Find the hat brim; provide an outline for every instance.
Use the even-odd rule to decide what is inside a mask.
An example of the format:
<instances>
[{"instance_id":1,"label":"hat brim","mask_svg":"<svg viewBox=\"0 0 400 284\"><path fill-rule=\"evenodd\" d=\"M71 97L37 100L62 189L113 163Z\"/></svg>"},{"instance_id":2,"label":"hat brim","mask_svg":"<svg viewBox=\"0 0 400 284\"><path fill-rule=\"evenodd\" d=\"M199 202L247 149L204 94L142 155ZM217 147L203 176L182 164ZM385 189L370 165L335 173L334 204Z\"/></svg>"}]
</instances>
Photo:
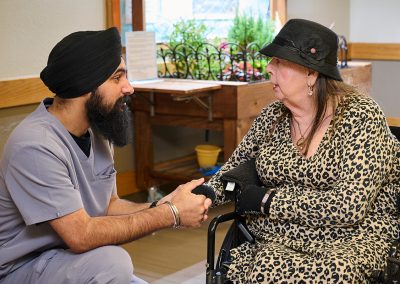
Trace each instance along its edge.
<instances>
[{"instance_id":1,"label":"hat brim","mask_svg":"<svg viewBox=\"0 0 400 284\"><path fill-rule=\"evenodd\" d=\"M306 67L316 71L329 77L335 80L343 81L337 66L327 65L329 64L324 64L324 66L318 66L314 64L307 62L299 55L297 51L288 47L279 45L274 43L271 43L266 46L260 50L260 53L269 57L275 57L287 60Z\"/></svg>"}]
</instances>

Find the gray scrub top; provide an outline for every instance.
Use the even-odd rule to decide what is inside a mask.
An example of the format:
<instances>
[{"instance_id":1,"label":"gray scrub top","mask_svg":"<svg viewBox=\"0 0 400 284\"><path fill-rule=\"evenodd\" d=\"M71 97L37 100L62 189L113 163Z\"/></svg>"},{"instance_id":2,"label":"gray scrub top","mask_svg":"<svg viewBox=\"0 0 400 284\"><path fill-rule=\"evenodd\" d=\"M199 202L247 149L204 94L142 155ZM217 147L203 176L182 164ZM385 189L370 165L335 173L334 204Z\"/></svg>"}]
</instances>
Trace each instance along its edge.
<instances>
[{"instance_id":1,"label":"gray scrub top","mask_svg":"<svg viewBox=\"0 0 400 284\"><path fill-rule=\"evenodd\" d=\"M106 140L90 131L92 145L89 157L85 155L59 120L46 110L46 106L51 105L53 99L45 99L34 112L25 118L15 129L10 136L4 148L0 163L0 278L16 269L45 250L51 248L65 245L61 239L46 221L63 216L84 208L90 216L98 216L105 215L111 196L116 193L116 173L114 166L112 148Z\"/></svg>"}]
</instances>

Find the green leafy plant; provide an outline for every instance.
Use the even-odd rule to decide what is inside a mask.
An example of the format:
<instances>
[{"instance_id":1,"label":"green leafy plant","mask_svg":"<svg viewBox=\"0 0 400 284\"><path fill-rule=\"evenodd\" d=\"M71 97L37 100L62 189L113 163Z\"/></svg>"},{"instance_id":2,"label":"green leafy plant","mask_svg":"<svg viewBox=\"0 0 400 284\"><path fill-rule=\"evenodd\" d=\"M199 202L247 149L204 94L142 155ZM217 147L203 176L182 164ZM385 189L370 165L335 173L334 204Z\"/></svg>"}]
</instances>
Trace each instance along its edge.
<instances>
[{"instance_id":1,"label":"green leafy plant","mask_svg":"<svg viewBox=\"0 0 400 284\"><path fill-rule=\"evenodd\" d=\"M274 34L274 23L259 16L256 20L254 16L246 14L237 14L234 19L231 27L228 33L228 41L234 43L238 44L240 48L233 49L232 52L237 55L238 62L233 67L232 73L237 74L236 77L239 77L239 81L243 76L248 76L248 80L254 79L258 80L267 79L268 75L265 73L265 69L268 62L267 59L258 56L257 54L261 47L273 40ZM241 53L245 50L248 52L246 58L249 65L246 67L246 72L241 68L243 57L246 55ZM252 55L248 56L250 52Z\"/></svg>"},{"instance_id":2,"label":"green leafy plant","mask_svg":"<svg viewBox=\"0 0 400 284\"><path fill-rule=\"evenodd\" d=\"M199 78L201 73L204 77L206 73L215 73L218 69L218 63L211 61L207 61L206 56L202 55L206 53L207 34L208 32L207 27L202 23L194 19L185 20L181 19L173 25L173 30L169 38L168 46L172 50L180 54L175 58L179 58L175 63L177 74L182 74L189 73L191 76ZM196 51L198 55L198 58L193 57ZM211 70L207 70L209 66Z\"/></svg>"},{"instance_id":3,"label":"green leafy plant","mask_svg":"<svg viewBox=\"0 0 400 284\"><path fill-rule=\"evenodd\" d=\"M235 17L234 22L229 32L229 43L220 39L215 39L211 41L207 39L208 30L204 24L194 19L186 20L182 19L175 23L167 45L161 45L159 52L164 59L164 69L160 69L160 73L169 77L184 78L253 81L266 79L265 68L268 59L263 58L258 52L261 46L267 42L271 41L273 37L273 24L259 17L256 21L252 16L243 15Z\"/></svg>"},{"instance_id":4,"label":"green leafy plant","mask_svg":"<svg viewBox=\"0 0 400 284\"><path fill-rule=\"evenodd\" d=\"M233 24L230 29L228 33L228 41L233 42L239 44L243 49L250 43L256 43L260 47L264 46L263 45L272 41L274 34L274 26L272 21L268 21L260 17L256 19L251 15L243 14L241 15L237 14L233 20Z\"/></svg>"},{"instance_id":5,"label":"green leafy plant","mask_svg":"<svg viewBox=\"0 0 400 284\"><path fill-rule=\"evenodd\" d=\"M183 43L181 44L189 45L196 48L203 43L207 41L206 34L207 36L207 27L202 23L200 23L194 19L185 20L181 19L173 25L173 30L169 38L169 44L171 47Z\"/></svg>"}]
</instances>

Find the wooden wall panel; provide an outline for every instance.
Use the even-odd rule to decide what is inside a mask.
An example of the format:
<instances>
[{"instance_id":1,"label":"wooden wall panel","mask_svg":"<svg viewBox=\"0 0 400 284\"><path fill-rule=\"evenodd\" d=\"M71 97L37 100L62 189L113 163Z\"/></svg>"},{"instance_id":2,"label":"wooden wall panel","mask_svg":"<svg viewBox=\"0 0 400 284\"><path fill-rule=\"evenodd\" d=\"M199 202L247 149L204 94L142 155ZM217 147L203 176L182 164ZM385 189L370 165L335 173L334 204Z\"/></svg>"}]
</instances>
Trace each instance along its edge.
<instances>
[{"instance_id":1,"label":"wooden wall panel","mask_svg":"<svg viewBox=\"0 0 400 284\"><path fill-rule=\"evenodd\" d=\"M376 60L393 60L395 61L400 60L400 43L361 43L353 42L348 44L348 53L349 59Z\"/></svg>"},{"instance_id":2,"label":"wooden wall panel","mask_svg":"<svg viewBox=\"0 0 400 284\"><path fill-rule=\"evenodd\" d=\"M28 78L26 79L20 79L14 80L0 81L0 109L5 108L20 106L38 103L45 97L52 97L54 94L48 90L48 89L43 83L40 78Z\"/></svg>"}]
</instances>

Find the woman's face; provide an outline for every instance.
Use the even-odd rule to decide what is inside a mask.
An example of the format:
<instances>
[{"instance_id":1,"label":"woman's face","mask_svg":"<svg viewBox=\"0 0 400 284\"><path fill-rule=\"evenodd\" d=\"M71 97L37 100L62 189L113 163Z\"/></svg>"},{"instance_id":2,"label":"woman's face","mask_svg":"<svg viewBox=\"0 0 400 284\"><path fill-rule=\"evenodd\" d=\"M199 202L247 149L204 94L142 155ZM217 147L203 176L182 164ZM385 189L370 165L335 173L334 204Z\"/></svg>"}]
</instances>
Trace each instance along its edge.
<instances>
[{"instance_id":1,"label":"woman's face","mask_svg":"<svg viewBox=\"0 0 400 284\"><path fill-rule=\"evenodd\" d=\"M308 89L309 72L308 69L302 66L283 59L280 59L274 56L267 67L267 71L270 75L270 79L273 84L274 93L277 99L283 102L293 103L297 103L302 101L307 97ZM316 82L314 81L312 85Z\"/></svg>"}]
</instances>

